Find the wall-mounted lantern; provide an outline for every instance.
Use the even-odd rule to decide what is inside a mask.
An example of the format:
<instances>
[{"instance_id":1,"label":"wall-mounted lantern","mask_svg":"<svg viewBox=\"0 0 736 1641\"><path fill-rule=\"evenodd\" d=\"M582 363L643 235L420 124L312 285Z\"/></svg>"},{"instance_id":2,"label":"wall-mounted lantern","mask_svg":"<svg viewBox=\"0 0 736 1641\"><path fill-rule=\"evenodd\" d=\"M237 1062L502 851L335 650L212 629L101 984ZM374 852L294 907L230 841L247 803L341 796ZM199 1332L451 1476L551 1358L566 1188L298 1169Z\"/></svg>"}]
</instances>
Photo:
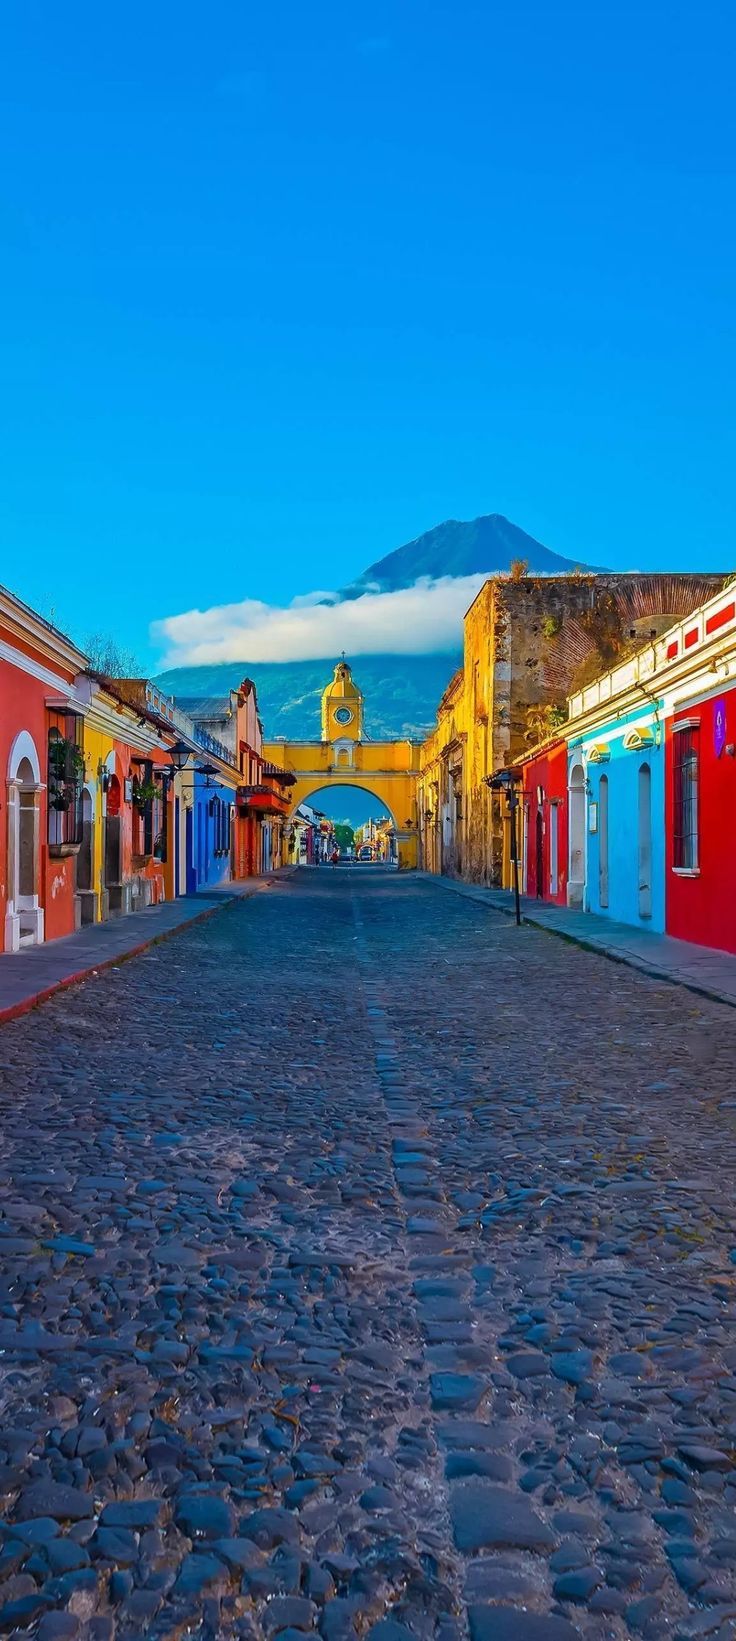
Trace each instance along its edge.
<instances>
[{"instance_id":1,"label":"wall-mounted lantern","mask_svg":"<svg viewBox=\"0 0 736 1641\"><path fill-rule=\"evenodd\" d=\"M168 750L170 755L172 766L176 772L181 772L185 767L189 759L192 755L192 750L183 740L176 740Z\"/></svg>"}]
</instances>

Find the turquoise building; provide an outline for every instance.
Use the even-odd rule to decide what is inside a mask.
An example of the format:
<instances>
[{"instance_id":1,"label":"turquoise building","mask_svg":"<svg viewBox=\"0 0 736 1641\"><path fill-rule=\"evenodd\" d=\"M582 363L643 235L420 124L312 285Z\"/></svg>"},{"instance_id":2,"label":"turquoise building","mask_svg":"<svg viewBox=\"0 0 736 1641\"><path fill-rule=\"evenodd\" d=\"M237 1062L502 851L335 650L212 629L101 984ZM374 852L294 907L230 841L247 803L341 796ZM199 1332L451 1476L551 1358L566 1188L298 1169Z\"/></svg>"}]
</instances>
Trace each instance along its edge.
<instances>
[{"instance_id":1,"label":"turquoise building","mask_svg":"<svg viewBox=\"0 0 736 1641\"><path fill-rule=\"evenodd\" d=\"M647 694L640 684L626 681L617 699L610 687L617 674L609 674L571 700L568 732L569 860L568 903L613 920L662 932L665 927L665 767L663 702Z\"/></svg>"}]
</instances>

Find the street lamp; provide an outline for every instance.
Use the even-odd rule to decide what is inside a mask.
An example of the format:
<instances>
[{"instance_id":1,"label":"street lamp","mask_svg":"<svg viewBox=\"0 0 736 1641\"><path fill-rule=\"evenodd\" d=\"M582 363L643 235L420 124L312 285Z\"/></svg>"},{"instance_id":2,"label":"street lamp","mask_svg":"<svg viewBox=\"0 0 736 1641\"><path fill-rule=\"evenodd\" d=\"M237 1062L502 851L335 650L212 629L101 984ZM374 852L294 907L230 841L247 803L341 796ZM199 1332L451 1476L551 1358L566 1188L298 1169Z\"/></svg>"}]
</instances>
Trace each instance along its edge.
<instances>
[{"instance_id":1,"label":"street lamp","mask_svg":"<svg viewBox=\"0 0 736 1641\"><path fill-rule=\"evenodd\" d=\"M506 794L510 824L510 834L515 903L515 915L517 927L521 922L519 868L517 848L517 832L516 815L519 802L518 789L519 775L515 770L503 769L490 776L484 776L484 782L490 790Z\"/></svg>"},{"instance_id":2,"label":"street lamp","mask_svg":"<svg viewBox=\"0 0 736 1641\"><path fill-rule=\"evenodd\" d=\"M169 749L169 752L172 765L177 772L181 772L185 767L189 759L192 755L192 750L183 740L176 740Z\"/></svg>"}]
</instances>

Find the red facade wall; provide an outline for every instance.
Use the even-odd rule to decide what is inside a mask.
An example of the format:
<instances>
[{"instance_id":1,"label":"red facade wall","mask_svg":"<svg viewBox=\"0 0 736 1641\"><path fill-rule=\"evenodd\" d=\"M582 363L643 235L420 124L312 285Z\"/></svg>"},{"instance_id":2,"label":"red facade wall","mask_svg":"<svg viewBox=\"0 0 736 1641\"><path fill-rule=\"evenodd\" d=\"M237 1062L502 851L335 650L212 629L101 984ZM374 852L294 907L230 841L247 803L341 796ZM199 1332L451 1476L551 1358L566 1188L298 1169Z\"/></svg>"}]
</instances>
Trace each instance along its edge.
<instances>
[{"instance_id":1,"label":"red facade wall","mask_svg":"<svg viewBox=\"0 0 736 1641\"><path fill-rule=\"evenodd\" d=\"M128 882L135 876L148 878L153 882L152 903L157 904L174 895L174 856L175 852L173 792L170 788L167 798L168 818L169 859L166 864L154 858L146 859L142 865L134 859L134 806L125 796L125 781L139 773L140 766L133 759L140 755L140 749L132 744L114 740L115 772L120 785L122 876L124 882ZM170 762L168 753L157 749L154 754L146 754L159 767Z\"/></svg>"},{"instance_id":2,"label":"red facade wall","mask_svg":"<svg viewBox=\"0 0 736 1641\"><path fill-rule=\"evenodd\" d=\"M567 748L563 741L541 751L523 764L523 797L526 813L526 891L528 895L566 905L568 853L567 792ZM557 837L557 889L550 893L550 847L552 832L551 811L554 803L556 813ZM538 883L537 817L541 810L541 837L542 883ZM541 805L538 798L538 787L544 792Z\"/></svg>"},{"instance_id":3,"label":"red facade wall","mask_svg":"<svg viewBox=\"0 0 736 1641\"><path fill-rule=\"evenodd\" d=\"M75 927L75 857L50 858L46 844L42 842L41 857L41 902L44 907L44 940L52 940L73 932Z\"/></svg>"},{"instance_id":4,"label":"red facade wall","mask_svg":"<svg viewBox=\"0 0 736 1641\"><path fill-rule=\"evenodd\" d=\"M677 938L736 953L736 852L733 845L733 829L736 812L736 757L726 749L736 745L736 687L722 687L711 697L681 704L666 724L665 824L666 828L666 932ZM674 724L681 720L699 718L698 847L698 875L680 875L673 868L674 803ZM716 704L725 704L726 723L724 744L718 755L715 730Z\"/></svg>"},{"instance_id":5,"label":"red facade wall","mask_svg":"<svg viewBox=\"0 0 736 1641\"><path fill-rule=\"evenodd\" d=\"M0 951L2 947L4 923L8 893L7 779L11 749L18 734L25 729L32 738L37 752L44 791L40 794L39 828L40 832L38 897L44 912L45 939L52 939L73 932L75 924L75 892L74 857L50 858L48 846L48 818L46 793L48 716L45 703L50 692L48 684L2 659L0 663L0 770L3 776L0 791Z\"/></svg>"}]
</instances>

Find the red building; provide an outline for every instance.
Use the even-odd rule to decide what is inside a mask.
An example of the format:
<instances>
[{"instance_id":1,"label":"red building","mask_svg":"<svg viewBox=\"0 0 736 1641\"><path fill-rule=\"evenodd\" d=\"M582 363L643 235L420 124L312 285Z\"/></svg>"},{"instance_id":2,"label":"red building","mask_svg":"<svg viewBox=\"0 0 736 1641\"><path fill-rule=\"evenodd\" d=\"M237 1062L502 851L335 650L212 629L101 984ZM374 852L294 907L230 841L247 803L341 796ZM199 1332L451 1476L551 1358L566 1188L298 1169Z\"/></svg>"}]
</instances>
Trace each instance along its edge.
<instances>
[{"instance_id":1,"label":"red building","mask_svg":"<svg viewBox=\"0 0 736 1641\"><path fill-rule=\"evenodd\" d=\"M736 854L733 838L736 815L736 683L714 682L711 670L706 677L696 675L692 683L702 685L684 700L681 693L675 709L666 718L665 802L666 806L666 930L673 937L736 953Z\"/></svg>"},{"instance_id":2,"label":"red building","mask_svg":"<svg viewBox=\"0 0 736 1641\"><path fill-rule=\"evenodd\" d=\"M0 767L4 772L0 800L0 925L3 951L9 952L72 932L76 921L75 860L81 837L80 791L83 773L82 723L74 680L87 661L70 640L4 589L0 588Z\"/></svg>"},{"instance_id":3,"label":"red building","mask_svg":"<svg viewBox=\"0 0 736 1641\"><path fill-rule=\"evenodd\" d=\"M530 896L564 905L566 901L568 858L567 791L567 746L563 739L547 742L517 761L515 766L522 778L519 813L521 836L519 840L522 871L522 890ZM508 869L505 864L503 880L510 884Z\"/></svg>"},{"instance_id":4,"label":"red building","mask_svg":"<svg viewBox=\"0 0 736 1641\"><path fill-rule=\"evenodd\" d=\"M290 810L289 788L295 784L295 776L249 751L251 782L237 788L237 813L235 875L240 878L269 872L282 864L282 830Z\"/></svg>"}]
</instances>

